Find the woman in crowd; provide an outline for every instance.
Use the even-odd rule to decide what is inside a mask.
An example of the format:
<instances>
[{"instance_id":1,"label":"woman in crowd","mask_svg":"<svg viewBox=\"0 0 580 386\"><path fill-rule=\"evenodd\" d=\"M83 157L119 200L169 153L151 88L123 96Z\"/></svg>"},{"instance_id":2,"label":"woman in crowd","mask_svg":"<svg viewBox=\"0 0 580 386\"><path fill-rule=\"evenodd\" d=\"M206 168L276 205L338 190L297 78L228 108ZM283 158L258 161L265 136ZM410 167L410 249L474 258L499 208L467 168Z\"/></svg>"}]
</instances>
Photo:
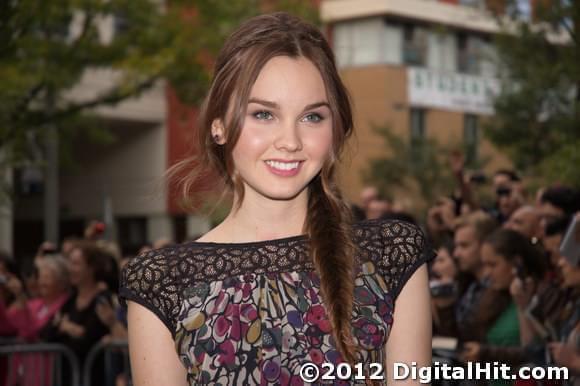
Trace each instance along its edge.
<instances>
[{"instance_id":1,"label":"woman in crowd","mask_svg":"<svg viewBox=\"0 0 580 386\"><path fill-rule=\"evenodd\" d=\"M515 301L511 298L510 287L513 281L518 278L526 283L532 282L528 278L538 281L542 279L547 269L547 263L539 250L524 236L517 232L507 229L498 229L484 240L481 251L486 277L491 287L496 290L506 298L510 298L497 318L489 323L484 333L484 342L465 342L461 356L464 361L497 361L516 366L528 360L520 348L520 323L527 323L525 316L517 306ZM478 312L484 315L488 310L482 307Z\"/></svg>"},{"instance_id":2,"label":"woman in crowd","mask_svg":"<svg viewBox=\"0 0 580 386\"><path fill-rule=\"evenodd\" d=\"M3 315L0 309L0 319L3 319L13 327L13 335L19 342L37 342L42 329L46 327L55 314L59 311L69 296L69 285L67 265L65 259L58 255L48 255L35 261L38 274L38 291L40 296L38 298L28 299L21 281L13 275L10 279L10 288L16 300ZM49 355L35 354L17 354L12 357L9 374L4 385L45 385L51 379L52 367L52 359Z\"/></svg>"},{"instance_id":3,"label":"woman in crowd","mask_svg":"<svg viewBox=\"0 0 580 386\"><path fill-rule=\"evenodd\" d=\"M78 241L70 251L68 264L71 284L73 289L70 297L49 325L42 331L41 336L45 341L61 343L69 347L77 356L82 364L91 348L100 341L102 337L109 333L109 328L100 319L97 312L99 302L111 303L111 293L105 289L99 280L103 275L103 267L110 258L104 250L92 242L86 241ZM95 379L95 384L101 384L103 371L94 370L99 375Z\"/></svg>"}]
</instances>

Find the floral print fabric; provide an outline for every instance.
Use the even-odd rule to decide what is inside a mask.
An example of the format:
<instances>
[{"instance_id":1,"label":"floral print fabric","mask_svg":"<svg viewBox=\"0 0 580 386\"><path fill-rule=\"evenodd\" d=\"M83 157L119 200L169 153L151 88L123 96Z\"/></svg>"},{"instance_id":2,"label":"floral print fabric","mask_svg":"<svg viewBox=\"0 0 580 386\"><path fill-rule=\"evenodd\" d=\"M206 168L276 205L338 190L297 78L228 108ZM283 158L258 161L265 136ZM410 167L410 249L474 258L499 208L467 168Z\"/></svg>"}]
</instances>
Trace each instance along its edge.
<instances>
[{"instance_id":1,"label":"floral print fabric","mask_svg":"<svg viewBox=\"0 0 580 386\"><path fill-rule=\"evenodd\" d=\"M338 364L342 359L333 342L330 322L320 295L319 279L308 257L308 240L305 236L242 244L190 243L146 253L130 263L122 272L121 297L135 301L150 309L168 326L174 338L178 355L187 370L189 384L248 385L303 385L298 373L303 363L310 362L320 365L327 362ZM352 326L359 353L359 362L385 362L384 347L391 327L395 300L405 282L422 263L433 257L433 253L427 248L423 234L417 226L398 221L367 221L356 225L354 233L358 248Z\"/></svg>"}]
</instances>

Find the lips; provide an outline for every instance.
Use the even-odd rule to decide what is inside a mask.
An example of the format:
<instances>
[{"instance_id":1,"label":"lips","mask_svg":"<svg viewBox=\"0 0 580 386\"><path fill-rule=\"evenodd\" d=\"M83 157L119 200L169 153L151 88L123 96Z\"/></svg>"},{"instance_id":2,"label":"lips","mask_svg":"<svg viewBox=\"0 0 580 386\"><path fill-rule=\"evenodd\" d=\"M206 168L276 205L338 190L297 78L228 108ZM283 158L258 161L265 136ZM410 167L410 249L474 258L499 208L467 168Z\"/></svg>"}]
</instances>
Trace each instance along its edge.
<instances>
[{"instance_id":1,"label":"lips","mask_svg":"<svg viewBox=\"0 0 580 386\"><path fill-rule=\"evenodd\" d=\"M296 176L299 172L304 161L296 160L266 160L265 163L270 172L276 175L286 177Z\"/></svg>"}]
</instances>

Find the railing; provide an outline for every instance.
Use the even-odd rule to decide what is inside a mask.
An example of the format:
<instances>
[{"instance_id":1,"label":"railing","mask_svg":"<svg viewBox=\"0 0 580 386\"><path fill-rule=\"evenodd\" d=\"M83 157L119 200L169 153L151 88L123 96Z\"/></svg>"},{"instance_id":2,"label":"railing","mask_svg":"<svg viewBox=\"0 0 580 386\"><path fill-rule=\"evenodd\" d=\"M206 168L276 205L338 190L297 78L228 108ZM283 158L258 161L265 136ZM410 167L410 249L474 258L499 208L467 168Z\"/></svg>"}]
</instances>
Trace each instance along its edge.
<instances>
[{"instance_id":1,"label":"railing","mask_svg":"<svg viewBox=\"0 0 580 386\"><path fill-rule=\"evenodd\" d=\"M78 359L72 351L64 345L58 344L40 343L42 344L20 344L0 345L0 381L2 385L9 386L58 386L63 385L63 378L69 379L72 385L80 385L80 368ZM64 361L68 362L68 366L63 366Z\"/></svg>"},{"instance_id":2,"label":"railing","mask_svg":"<svg viewBox=\"0 0 580 386\"><path fill-rule=\"evenodd\" d=\"M34 344L25 344L14 341L1 340L0 345L0 385L5 386L113 386L120 384L131 386L130 368L128 353L128 346L126 341L116 341L96 344L90 351L82 364L74 353L64 345L44 343Z\"/></svg>"},{"instance_id":3,"label":"railing","mask_svg":"<svg viewBox=\"0 0 580 386\"><path fill-rule=\"evenodd\" d=\"M71 350L62 344L24 344L13 341L0 341L0 385L5 386L113 386L120 384L127 386L132 386L128 350L128 345L126 341L115 341L97 344L90 350L82 364ZM433 362L446 363L450 365L454 364L454 351L433 349ZM437 386L456 386L459 382L440 380L432 383Z\"/></svg>"},{"instance_id":4,"label":"railing","mask_svg":"<svg viewBox=\"0 0 580 386\"><path fill-rule=\"evenodd\" d=\"M128 350L128 345L126 341L114 341L106 343L100 343L96 345L91 349L86 358L83 367L83 386L115 386L118 376L123 377L124 385L131 386L130 368ZM91 375L94 370L97 366L98 357L102 354L104 357L104 367L103 371L104 377L104 385L93 385L93 379Z\"/></svg>"}]
</instances>

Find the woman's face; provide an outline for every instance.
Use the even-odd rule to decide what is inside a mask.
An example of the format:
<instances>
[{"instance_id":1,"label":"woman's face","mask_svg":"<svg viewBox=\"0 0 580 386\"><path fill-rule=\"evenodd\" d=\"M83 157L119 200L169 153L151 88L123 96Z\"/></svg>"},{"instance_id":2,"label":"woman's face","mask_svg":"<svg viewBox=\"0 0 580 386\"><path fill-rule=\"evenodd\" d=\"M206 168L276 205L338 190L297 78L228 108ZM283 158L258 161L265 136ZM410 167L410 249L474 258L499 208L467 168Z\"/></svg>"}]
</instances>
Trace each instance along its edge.
<instances>
[{"instance_id":1,"label":"woman's face","mask_svg":"<svg viewBox=\"0 0 580 386\"><path fill-rule=\"evenodd\" d=\"M87 280L93 280L92 270L91 269L86 262L81 249L75 248L70 252L69 257L69 265L70 281L71 285L76 286L83 282Z\"/></svg>"},{"instance_id":2,"label":"woman's face","mask_svg":"<svg viewBox=\"0 0 580 386\"><path fill-rule=\"evenodd\" d=\"M59 278L54 269L48 266L40 266L38 272L38 287L39 295L43 298L49 298L56 295L61 294L64 290L64 283L59 282Z\"/></svg>"},{"instance_id":3,"label":"woman's face","mask_svg":"<svg viewBox=\"0 0 580 386\"><path fill-rule=\"evenodd\" d=\"M251 90L246 114L241 132L232 154L235 168L244 182L245 199L289 200L307 192L306 188L309 183L319 172L332 149L333 123L323 80L319 72L312 62L304 58L296 59L284 56L271 58L264 66Z\"/></svg>"},{"instance_id":4,"label":"woman's face","mask_svg":"<svg viewBox=\"0 0 580 386\"><path fill-rule=\"evenodd\" d=\"M458 271L457 267L452 257L446 248L440 248L437 252L437 256L433 262L432 271L436 278L442 280L449 281L453 281L457 275Z\"/></svg>"},{"instance_id":5,"label":"woman's face","mask_svg":"<svg viewBox=\"0 0 580 386\"><path fill-rule=\"evenodd\" d=\"M492 246L488 243L483 243L481 250L481 256L485 274L485 276L490 282L490 286L495 289L500 290L509 288L511 283L514 278L514 265L506 260L504 257L496 253Z\"/></svg>"}]
</instances>

